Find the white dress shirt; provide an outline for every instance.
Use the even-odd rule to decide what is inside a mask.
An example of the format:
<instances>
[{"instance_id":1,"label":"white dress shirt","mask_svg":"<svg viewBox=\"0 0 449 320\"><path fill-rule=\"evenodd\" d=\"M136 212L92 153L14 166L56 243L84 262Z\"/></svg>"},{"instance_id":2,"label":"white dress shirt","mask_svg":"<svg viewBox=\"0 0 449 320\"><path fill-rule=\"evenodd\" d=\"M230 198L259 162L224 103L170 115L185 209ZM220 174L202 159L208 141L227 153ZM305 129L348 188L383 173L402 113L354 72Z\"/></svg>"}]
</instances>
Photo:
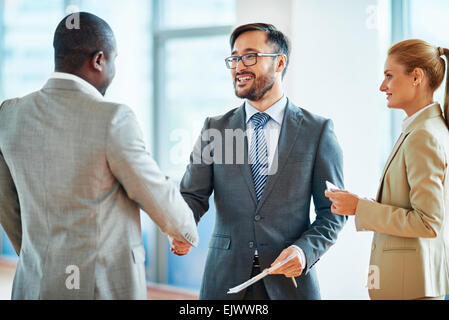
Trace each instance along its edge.
<instances>
[{"instance_id":1,"label":"white dress shirt","mask_svg":"<svg viewBox=\"0 0 449 320\"><path fill-rule=\"evenodd\" d=\"M283 97L265 111L263 111L271 117L264 126L263 130L266 140L267 146L269 172L272 165L274 157L276 153L281 129L287 103L287 99L284 94ZM248 144L248 148L250 148L254 129L254 125L251 119L252 116L260 111L253 107L247 99L245 102L246 124ZM306 258L302 249L295 245L291 245L298 251L300 262L304 270L306 263ZM257 248L255 252L256 256L258 253Z\"/></svg>"},{"instance_id":2,"label":"white dress shirt","mask_svg":"<svg viewBox=\"0 0 449 320\"><path fill-rule=\"evenodd\" d=\"M405 131L410 124L423 112L427 109L437 104L439 104L435 102L434 102L429 105L419 110L419 111L408 117L407 117L403 120L402 127L403 132L405 132Z\"/></svg>"},{"instance_id":3,"label":"white dress shirt","mask_svg":"<svg viewBox=\"0 0 449 320\"><path fill-rule=\"evenodd\" d=\"M103 95L98 91L95 87L85 80L73 74L60 72L54 72L50 75L49 79L60 79L71 80L76 82L83 86L89 93L100 99L104 99Z\"/></svg>"}]
</instances>

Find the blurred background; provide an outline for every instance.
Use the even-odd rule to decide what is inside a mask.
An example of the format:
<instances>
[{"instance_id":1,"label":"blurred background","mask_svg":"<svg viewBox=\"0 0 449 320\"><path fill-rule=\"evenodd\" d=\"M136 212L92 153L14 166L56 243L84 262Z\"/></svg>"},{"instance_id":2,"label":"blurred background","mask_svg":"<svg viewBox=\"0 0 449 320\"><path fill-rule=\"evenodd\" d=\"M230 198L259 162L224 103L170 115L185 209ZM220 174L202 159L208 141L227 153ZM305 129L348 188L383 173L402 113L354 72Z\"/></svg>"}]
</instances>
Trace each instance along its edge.
<instances>
[{"instance_id":1,"label":"blurred background","mask_svg":"<svg viewBox=\"0 0 449 320\"><path fill-rule=\"evenodd\" d=\"M224 58L230 55L229 36L235 26L252 22L264 22L274 24L290 38L292 46L289 68L284 81L287 96L297 105L333 120L337 136L344 153L345 189L362 196L375 197L382 168L400 131L405 113L386 109L385 95L379 92L387 50L395 42L409 38L421 38L437 46L449 47L449 18L449 0L277 0L129 0L0 0L0 100L21 96L41 88L54 69L52 41L55 28L64 15L78 11L88 11L106 20L114 30L118 43L117 74L106 95L106 99L126 103L136 112L150 150L164 172L178 181L182 178L191 150L206 117L222 114L242 103L234 94L230 72L225 66ZM199 224L201 244L186 256L178 257L169 252L168 242L146 215L142 214L143 239L146 250L146 267L150 298L196 298L199 290L210 236L216 218L212 198L211 207ZM316 265L323 299L368 299L366 284L372 232L357 233L351 217L336 243ZM3 230L0 239L0 298L9 300L16 255ZM442 88L435 97L442 102ZM311 220L315 216L311 208Z\"/></svg>"}]
</instances>

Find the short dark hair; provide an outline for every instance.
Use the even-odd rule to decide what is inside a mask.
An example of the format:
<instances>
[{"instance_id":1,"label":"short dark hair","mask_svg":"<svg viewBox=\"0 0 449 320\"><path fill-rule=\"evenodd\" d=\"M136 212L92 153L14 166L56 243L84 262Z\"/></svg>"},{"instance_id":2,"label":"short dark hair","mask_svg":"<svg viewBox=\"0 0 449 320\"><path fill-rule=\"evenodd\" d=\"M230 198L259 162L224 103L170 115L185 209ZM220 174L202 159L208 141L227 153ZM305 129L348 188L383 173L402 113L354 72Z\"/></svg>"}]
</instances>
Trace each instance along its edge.
<instances>
[{"instance_id":1,"label":"short dark hair","mask_svg":"<svg viewBox=\"0 0 449 320\"><path fill-rule=\"evenodd\" d=\"M267 43L274 45L276 51L280 52L286 55L287 61L285 69L283 70L282 77L284 77L289 63L290 47L289 41L287 37L273 25L264 23L251 23L237 27L232 33L230 37L230 41L231 51L234 46L236 39L242 34L249 31L264 31L267 35Z\"/></svg>"},{"instance_id":2,"label":"short dark hair","mask_svg":"<svg viewBox=\"0 0 449 320\"><path fill-rule=\"evenodd\" d=\"M97 52L102 51L106 54L110 54L115 48L115 38L112 30L108 24L102 19L95 15L85 12L76 12L65 17L58 25L55 31L53 42L55 63L55 71L73 72L79 70L87 58L91 57ZM77 23L72 25L70 21L77 18Z\"/></svg>"}]
</instances>

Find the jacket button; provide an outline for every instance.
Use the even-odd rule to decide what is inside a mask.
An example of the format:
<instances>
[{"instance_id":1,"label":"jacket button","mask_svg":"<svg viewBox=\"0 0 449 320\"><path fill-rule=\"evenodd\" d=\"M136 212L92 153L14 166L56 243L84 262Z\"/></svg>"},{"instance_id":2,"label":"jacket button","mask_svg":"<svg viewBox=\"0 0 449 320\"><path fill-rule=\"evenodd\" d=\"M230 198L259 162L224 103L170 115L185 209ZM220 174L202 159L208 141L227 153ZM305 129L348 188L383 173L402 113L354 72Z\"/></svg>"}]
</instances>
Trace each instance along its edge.
<instances>
[{"instance_id":1,"label":"jacket button","mask_svg":"<svg viewBox=\"0 0 449 320\"><path fill-rule=\"evenodd\" d=\"M261 220L261 216L260 215L256 215L255 217L255 221L260 221Z\"/></svg>"},{"instance_id":2,"label":"jacket button","mask_svg":"<svg viewBox=\"0 0 449 320\"><path fill-rule=\"evenodd\" d=\"M248 245L249 245L249 248L253 248L254 246L254 242L252 241L250 241Z\"/></svg>"}]
</instances>

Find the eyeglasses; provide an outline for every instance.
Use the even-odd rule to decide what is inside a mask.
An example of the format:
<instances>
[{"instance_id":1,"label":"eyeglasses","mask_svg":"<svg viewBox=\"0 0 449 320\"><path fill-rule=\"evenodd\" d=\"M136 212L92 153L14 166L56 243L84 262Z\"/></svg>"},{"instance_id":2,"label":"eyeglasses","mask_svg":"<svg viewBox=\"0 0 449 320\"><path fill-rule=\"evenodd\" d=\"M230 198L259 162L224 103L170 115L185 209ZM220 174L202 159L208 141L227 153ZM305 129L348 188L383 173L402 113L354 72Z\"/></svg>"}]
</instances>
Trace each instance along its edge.
<instances>
[{"instance_id":1,"label":"eyeglasses","mask_svg":"<svg viewBox=\"0 0 449 320\"><path fill-rule=\"evenodd\" d=\"M281 53L251 53L240 56L232 56L225 59L226 64L227 68L231 69L235 69L237 66L239 61L241 60L245 67L246 66L251 66L256 64L257 62L257 57L260 56L266 56L275 57L283 54Z\"/></svg>"}]
</instances>

